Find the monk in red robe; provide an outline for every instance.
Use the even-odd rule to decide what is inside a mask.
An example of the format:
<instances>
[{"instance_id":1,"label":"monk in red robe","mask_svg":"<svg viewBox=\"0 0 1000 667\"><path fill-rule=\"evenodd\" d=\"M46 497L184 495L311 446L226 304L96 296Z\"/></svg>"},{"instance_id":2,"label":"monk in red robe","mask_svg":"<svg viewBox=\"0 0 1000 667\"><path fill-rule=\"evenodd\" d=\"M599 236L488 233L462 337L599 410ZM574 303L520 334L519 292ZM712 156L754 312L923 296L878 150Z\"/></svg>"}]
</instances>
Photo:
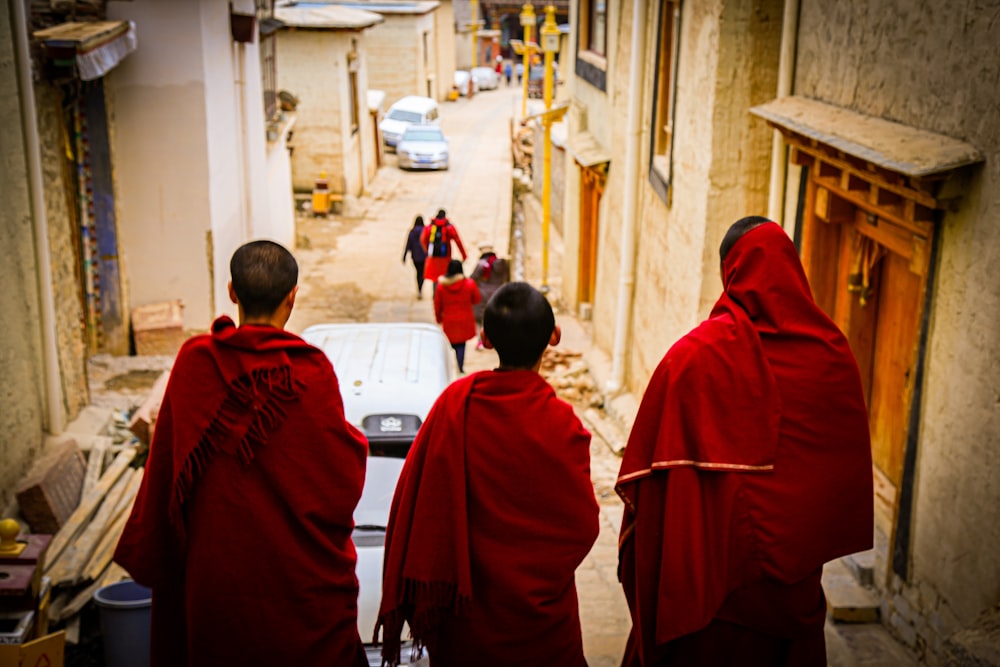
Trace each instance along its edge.
<instances>
[{"instance_id":1,"label":"monk in red robe","mask_svg":"<svg viewBox=\"0 0 1000 667\"><path fill-rule=\"evenodd\" d=\"M634 622L623 662L624 666L745 665L826 666L824 626L826 611L820 577L824 562L871 547L873 531L872 469L867 413L858 367L843 333L815 304L795 247L778 224L753 216L731 226L720 249L724 291L707 320L673 345L656 369L643 398L623 458L617 488L626 505L620 537L620 577Z\"/></svg>"},{"instance_id":2,"label":"monk in red robe","mask_svg":"<svg viewBox=\"0 0 1000 667\"><path fill-rule=\"evenodd\" d=\"M484 313L484 342L497 350L501 365L497 370L479 372L454 382L439 398L419 432L405 464L392 504L388 528L379 625L383 628L383 655L389 665L399 664L400 634L405 620L418 646L426 646L432 667L475 665L479 667L533 665L585 667L574 573L598 536L598 508L590 478L589 453L590 436L567 403L561 401L537 372L546 346L558 344L561 334L547 300L527 283L508 283L494 294Z\"/></svg>"},{"instance_id":3,"label":"monk in red robe","mask_svg":"<svg viewBox=\"0 0 1000 667\"><path fill-rule=\"evenodd\" d=\"M230 295L239 308L239 328L225 315L214 322L211 333L189 339L177 355L157 420L143 482L114 557L138 582L152 589L151 666L156 667L297 664L367 666L357 627L356 553L351 538L354 511L363 487L367 447L365 438L345 420L337 379L325 353L283 329L294 304L298 265L286 248L268 241L254 241L238 248L231 261Z\"/></svg>"}]
</instances>

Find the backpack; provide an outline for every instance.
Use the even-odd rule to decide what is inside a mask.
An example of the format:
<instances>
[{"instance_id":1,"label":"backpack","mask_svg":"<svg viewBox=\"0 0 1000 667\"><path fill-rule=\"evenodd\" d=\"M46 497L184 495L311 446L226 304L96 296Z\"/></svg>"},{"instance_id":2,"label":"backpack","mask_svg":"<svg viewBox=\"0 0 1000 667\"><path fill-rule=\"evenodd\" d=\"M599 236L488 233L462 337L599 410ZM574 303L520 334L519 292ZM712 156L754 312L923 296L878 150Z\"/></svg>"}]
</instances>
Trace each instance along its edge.
<instances>
[{"instance_id":1,"label":"backpack","mask_svg":"<svg viewBox=\"0 0 1000 667\"><path fill-rule=\"evenodd\" d=\"M449 253L449 242L446 230L451 227L451 223L446 223L440 226L432 223L428 241L428 254L432 257L447 257Z\"/></svg>"}]
</instances>

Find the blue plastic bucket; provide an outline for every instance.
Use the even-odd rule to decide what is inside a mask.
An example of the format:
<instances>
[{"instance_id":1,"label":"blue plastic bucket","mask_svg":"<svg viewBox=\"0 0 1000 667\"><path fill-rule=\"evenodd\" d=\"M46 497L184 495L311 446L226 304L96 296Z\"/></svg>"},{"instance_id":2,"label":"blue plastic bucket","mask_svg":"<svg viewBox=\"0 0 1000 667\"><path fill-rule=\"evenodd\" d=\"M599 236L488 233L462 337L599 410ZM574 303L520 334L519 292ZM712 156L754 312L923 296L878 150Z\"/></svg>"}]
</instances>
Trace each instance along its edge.
<instances>
[{"instance_id":1,"label":"blue plastic bucket","mask_svg":"<svg viewBox=\"0 0 1000 667\"><path fill-rule=\"evenodd\" d=\"M103 642L106 667L148 667L150 651L150 626L152 595L150 589L140 585L130 579L99 588L94 594L94 599L98 606Z\"/></svg>"}]
</instances>

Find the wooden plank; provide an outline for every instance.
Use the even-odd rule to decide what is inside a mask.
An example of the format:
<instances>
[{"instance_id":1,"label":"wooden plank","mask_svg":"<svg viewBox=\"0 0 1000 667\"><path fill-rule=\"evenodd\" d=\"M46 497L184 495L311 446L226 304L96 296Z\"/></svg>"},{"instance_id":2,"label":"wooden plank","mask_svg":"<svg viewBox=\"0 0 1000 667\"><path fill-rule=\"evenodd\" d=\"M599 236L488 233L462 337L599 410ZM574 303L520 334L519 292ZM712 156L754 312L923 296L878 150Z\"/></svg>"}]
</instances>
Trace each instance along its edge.
<instances>
[{"instance_id":1,"label":"wooden plank","mask_svg":"<svg viewBox=\"0 0 1000 667\"><path fill-rule=\"evenodd\" d=\"M82 579L92 578L96 579L112 560L114 552L128 519L143 476L143 470L138 470L133 477L113 510L113 522L105 533L81 574Z\"/></svg>"},{"instance_id":2,"label":"wooden plank","mask_svg":"<svg viewBox=\"0 0 1000 667\"><path fill-rule=\"evenodd\" d=\"M88 457L81 498L84 497L96 487L104 468L104 463L105 453L109 444L103 441L94 446L91 450Z\"/></svg>"},{"instance_id":3,"label":"wooden plank","mask_svg":"<svg viewBox=\"0 0 1000 667\"><path fill-rule=\"evenodd\" d=\"M80 502L76 509L66 522L54 536L46 555L46 570L52 564L65 548L92 517L100 502L129 466L136 454L136 448L129 448L119 454L105 472L92 492Z\"/></svg>"},{"instance_id":4,"label":"wooden plank","mask_svg":"<svg viewBox=\"0 0 1000 667\"><path fill-rule=\"evenodd\" d=\"M96 581L112 561L114 551L122 534L128 518L128 513L121 513L105 533L83 571L81 576L85 580Z\"/></svg>"},{"instance_id":5,"label":"wooden plank","mask_svg":"<svg viewBox=\"0 0 1000 667\"><path fill-rule=\"evenodd\" d=\"M131 480L138 471L129 468L119 479L105 497L98 511L85 529L63 552L46 572L56 586L78 583L81 572L93 553L100 539L117 515L115 511Z\"/></svg>"}]
</instances>

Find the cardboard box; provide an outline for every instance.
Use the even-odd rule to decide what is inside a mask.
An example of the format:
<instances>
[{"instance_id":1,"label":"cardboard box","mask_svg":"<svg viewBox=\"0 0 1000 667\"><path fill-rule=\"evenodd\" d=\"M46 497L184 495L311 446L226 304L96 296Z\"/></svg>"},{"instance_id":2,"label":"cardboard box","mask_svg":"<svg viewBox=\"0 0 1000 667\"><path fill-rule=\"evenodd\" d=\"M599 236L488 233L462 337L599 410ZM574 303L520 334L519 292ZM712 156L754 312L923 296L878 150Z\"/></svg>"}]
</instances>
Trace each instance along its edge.
<instances>
[{"instance_id":1,"label":"cardboard box","mask_svg":"<svg viewBox=\"0 0 1000 667\"><path fill-rule=\"evenodd\" d=\"M64 667L65 653L65 631L63 630L22 644L10 645L0 645L0 667L35 667L43 665L47 667Z\"/></svg>"},{"instance_id":2,"label":"cardboard box","mask_svg":"<svg viewBox=\"0 0 1000 667\"><path fill-rule=\"evenodd\" d=\"M156 303L137 307L132 310L132 327L137 355L175 355L185 339L182 314L183 306L181 300L173 300L168 302Z\"/></svg>"}]
</instances>

